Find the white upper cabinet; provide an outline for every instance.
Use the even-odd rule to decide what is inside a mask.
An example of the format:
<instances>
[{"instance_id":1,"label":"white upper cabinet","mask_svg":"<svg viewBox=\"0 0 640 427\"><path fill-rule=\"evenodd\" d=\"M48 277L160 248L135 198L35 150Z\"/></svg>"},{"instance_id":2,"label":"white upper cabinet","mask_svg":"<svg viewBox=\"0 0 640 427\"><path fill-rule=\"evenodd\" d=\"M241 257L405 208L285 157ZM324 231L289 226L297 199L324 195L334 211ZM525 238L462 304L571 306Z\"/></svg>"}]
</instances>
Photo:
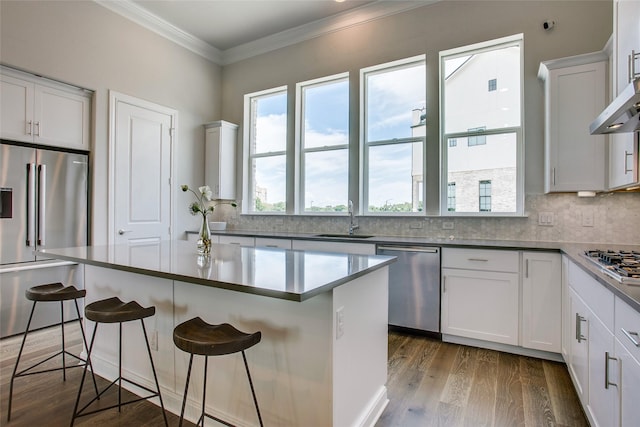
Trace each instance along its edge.
<instances>
[{"instance_id":1,"label":"white upper cabinet","mask_svg":"<svg viewBox=\"0 0 640 427\"><path fill-rule=\"evenodd\" d=\"M613 5L613 38L612 79L612 100L617 95L629 84L634 74L640 74L640 0L614 0ZM608 185L609 189L627 188L633 186L640 185L640 177L639 172L640 166L639 143L636 133L609 134L609 177ZM639 56L634 58L634 53Z\"/></svg>"},{"instance_id":2,"label":"white upper cabinet","mask_svg":"<svg viewBox=\"0 0 640 427\"><path fill-rule=\"evenodd\" d=\"M545 94L545 192L601 191L606 189L605 176L605 135L590 135L589 128L590 122L607 106L605 93L607 60L606 54L599 52L543 62L540 66L538 76L544 82Z\"/></svg>"},{"instance_id":3,"label":"white upper cabinet","mask_svg":"<svg viewBox=\"0 0 640 427\"><path fill-rule=\"evenodd\" d=\"M0 112L2 125L0 135L3 139L85 150L90 150L90 95L87 91L15 71L3 67L0 82Z\"/></svg>"},{"instance_id":4,"label":"white upper cabinet","mask_svg":"<svg viewBox=\"0 0 640 427\"><path fill-rule=\"evenodd\" d=\"M210 186L214 199L231 200L236 198L236 165L237 125L223 121L216 121L205 125L205 156L206 160L205 167L205 183Z\"/></svg>"},{"instance_id":5,"label":"white upper cabinet","mask_svg":"<svg viewBox=\"0 0 640 427\"><path fill-rule=\"evenodd\" d=\"M637 0L614 0L613 6L614 50L614 63L613 88L616 90L612 97L613 98L618 94L630 83L633 78L634 69L636 75L640 74L640 2ZM634 52L639 57L633 57Z\"/></svg>"}]
</instances>

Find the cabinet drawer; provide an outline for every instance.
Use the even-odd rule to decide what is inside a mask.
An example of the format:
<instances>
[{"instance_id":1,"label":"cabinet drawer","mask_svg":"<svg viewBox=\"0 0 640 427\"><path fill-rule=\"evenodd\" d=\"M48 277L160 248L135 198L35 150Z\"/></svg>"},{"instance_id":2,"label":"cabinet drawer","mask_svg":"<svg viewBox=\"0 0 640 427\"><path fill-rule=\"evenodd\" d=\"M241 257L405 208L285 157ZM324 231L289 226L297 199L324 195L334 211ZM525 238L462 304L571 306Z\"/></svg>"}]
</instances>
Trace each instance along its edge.
<instances>
[{"instance_id":1,"label":"cabinet drawer","mask_svg":"<svg viewBox=\"0 0 640 427\"><path fill-rule=\"evenodd\" d=\"M292 244L291 239L268 238L260 237L255 237L255 247L266 247L288 249L292 249Z\"/></svg>"},{"instance_id":2,"label":"cabinet drawer","mask_svg":"<svg viewBox=\"0 0 640 427\"><path fill-rule=\"evenodd\" d=\"M219 235L219 244L230 244L244 246L255 246L255 238L246 236L241 236Z\"/></svg>"},{"instance_id":3,"label":"cabinet drawer","mask_svg":"<svg viewBox=\"0 0 640 427\"><path fill-rule=\"evenodd\" d=\"M443 248L442 253L442 268L452 268L474 270L508 272L519 273L519 254L517 251L499 250L476 249Z\"/></svg>"},{"instance_id":4,"label":"cabinet drawer","mask_svg":"<svg viewBox=\"0 0 640 427\"><path fill-rule=\"evenodd\" d=\"M584 301L587 305L609 330L613 332L614 326L614 294L572 261L569 265L569 271L568 276L569 284Z\"/></svg>"},{"instance_id":5,"label":"cabinet drawer","mask_svg":"<svg viewBox=\"0 0 640 427\"><path fill-rule=\"evenodd\" d=\"M640 361L640 313L632 308L618 297L615 297L615 336L636 360Z\"/></svg>"}]
</instances>

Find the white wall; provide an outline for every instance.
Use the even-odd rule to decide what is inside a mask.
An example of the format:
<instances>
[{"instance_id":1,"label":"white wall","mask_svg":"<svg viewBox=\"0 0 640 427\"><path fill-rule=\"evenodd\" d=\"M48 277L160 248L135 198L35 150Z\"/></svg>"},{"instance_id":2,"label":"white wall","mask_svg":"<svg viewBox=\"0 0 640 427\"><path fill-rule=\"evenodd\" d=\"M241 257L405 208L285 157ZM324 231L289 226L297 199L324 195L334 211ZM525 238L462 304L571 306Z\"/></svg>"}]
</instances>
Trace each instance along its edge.
<instances>
[{"instance_id":1,"label":"white wall","mask_svg":"<svg viewBox=\"0 0 640 427\"><path fill-rule=\"evenodd\" d=\"M287 84L291 94L295 89L295 83L346 71L350 72L352 91L351 143L356 148L358 144L358 73L361 68L426 53L427 71L427 203L432 206L430 212L436 213L438 200L438 75L438 55L440 51L524 32L524 64L526 193L531 194L543 193L543 87L536 77L540 61L601 50L612 32L612 3L608 1L443 1L438 3L338 31L223 67L223 116L235 123L242 123L242 94ZM542 30L542 22L551 18L557 23L551 31ZM293 118L289 119L289 134L294 135ZM289 111L293 111L294 104L290 102Z\"/></svg>"},{"instance_id":2,"label":"white wall","mask_svg":"<svg viewBox=\"0 0 640 427\"><path fill-rule=\"evenodd\" d=\"M94 121L92 131L93 207L92 239L94 244L106 243L107 216L108 91L112 90L173 108L178 110L178 133L176 141L176 175L174 180L176 192L178 233L189 223L197 229L197 222L187 213L188 197L178 189L179 184L201 185L204 177L204 132L202 123L221 118L221 72L220 67L106 9L92 1L0 1L0 60L3 64L90 89L95 91L93 110Z\"/></svg>"}]
</instances>

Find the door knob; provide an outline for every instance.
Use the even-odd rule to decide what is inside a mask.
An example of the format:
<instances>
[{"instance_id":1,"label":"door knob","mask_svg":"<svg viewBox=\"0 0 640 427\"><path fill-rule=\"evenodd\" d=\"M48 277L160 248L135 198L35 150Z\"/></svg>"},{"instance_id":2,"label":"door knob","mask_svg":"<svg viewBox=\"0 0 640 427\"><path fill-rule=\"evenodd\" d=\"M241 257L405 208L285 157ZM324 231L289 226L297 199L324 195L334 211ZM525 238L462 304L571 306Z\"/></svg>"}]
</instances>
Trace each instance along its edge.
<instances>
[{"instance_id":1,"label":"door knob","mask_svg":"<svg viewBox=\"0 0 640 427\"><path fill-rule=\"evenodd\" d=\"M129 230L119 229L118 232L119 235L122 235L126 233L131 232L131 230Z\"/></svg>"}]
</instances>

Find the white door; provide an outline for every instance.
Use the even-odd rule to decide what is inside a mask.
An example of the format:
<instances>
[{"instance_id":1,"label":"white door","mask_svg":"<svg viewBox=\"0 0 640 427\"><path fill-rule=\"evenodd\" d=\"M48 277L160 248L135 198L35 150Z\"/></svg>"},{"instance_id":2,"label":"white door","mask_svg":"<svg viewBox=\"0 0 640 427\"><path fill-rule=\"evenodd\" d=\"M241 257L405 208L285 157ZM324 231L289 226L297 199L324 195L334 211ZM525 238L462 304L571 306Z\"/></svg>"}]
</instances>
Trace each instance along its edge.
<instances>
[{"instance_id":1,"label":"white door","mask_svg":"<svg viewBox=\"0 0 640 427\"><path fill-rule=\"evenodd\" d=\"M110 117L112 128L110 182L114 184L110 199L112 203L110 229L111 242L115 244L142 244L158 242L171 239L171 200L172 136L177 114L175 110L124 95L112 92L110 97L111 104Z\"/></svg>"}]
</instances>

